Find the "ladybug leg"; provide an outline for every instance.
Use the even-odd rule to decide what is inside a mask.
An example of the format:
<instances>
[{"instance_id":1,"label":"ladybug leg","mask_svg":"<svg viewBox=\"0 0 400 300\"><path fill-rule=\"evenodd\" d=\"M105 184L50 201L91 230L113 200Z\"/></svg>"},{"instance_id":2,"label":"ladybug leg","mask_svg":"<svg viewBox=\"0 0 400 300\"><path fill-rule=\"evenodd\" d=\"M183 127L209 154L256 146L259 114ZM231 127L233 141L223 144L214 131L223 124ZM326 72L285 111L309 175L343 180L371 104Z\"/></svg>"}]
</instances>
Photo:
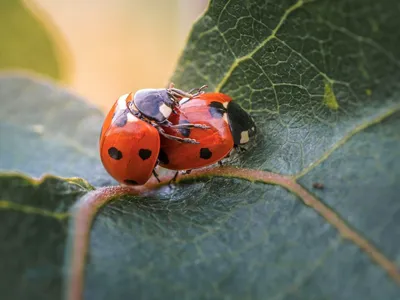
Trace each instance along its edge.
<instances>
[{"instance_id":1,"label":"ladybug leg","mask_svg":"<svg viewBox=\"0 0 400 300\"><path fill-rule=\"evenodd\" d=\"M159 184L161 182L158 175L154 169L153 168L152 174L153 173L154 176L157 180Z\"/></svg>"},{"instance_id":2,"label":"ladybug leg","mask_svg":"<svg viewBox=\"0 0 400 300\"><path fill-rule=\"evenodd\" d=\"M160 130L160 134L169 139L184 143L197 144L199 144L199 142L193 139L187 138L181 138L176 136L170 135L162 131L162 133Z\"/></svg>"},{"instance_id":3,"label":"ladybug leg","mask_svg":"<svg viewBox=\"0 0 400 300\"><path fill-rule=\"evenodd\" d=\"M181 90L175 88L172 88L168 89L169 93L175 98L185 98L183 97L191 98L193 97L192 94L190 94Z\"/></svg>"},{"instance_id":4,"label":"ladybug leg","mask_svg":"<svg viewBox=\"0 0 400 300\"><path fill-rule=\"evenodd\" d=\"M186 114L181 110L180 110L179 106L177 106L173 109L173 113L176 114L180 114L186 117Z\"/></svg>"},{"instance_id":5,"label":"ladybug leg","mask_svg":"<svg viewBox=\"0 0 400 300\"><path fill-rule=\"evenodd\" d=\"M206 125L200 124L194 124L188 123L190 124L181 124L171 125L167 125L167 127L174 128L195 128L208 129L211 127Z\"/></svg>"},{"instance_id":6,"label":"ladybug leg","mask_svg":"<svg viewBox=\"0 0 400 300\"><path fill-rule=\"evenodd\" d=\"M223 166L222 160L221 160L219 161L218 162L219 166Z\"/></svg>"},{"instance_id":7,"label":"ladybug leg","mask_svg":"<svg viewBox=\"0 0 400 300\"><path fill-rule=\"evenodd\" d=\"M195 88L190 90L188 93L193 95L193 97L197 96L205 92L203 90L207 88L208 86L206 85L204 85L199 88Z\"/></svg>"},{"instance_id":8,"label":"ladybug leg","mask_svg":"<svg viewBox=\"0 0 400 300\"><path fill-rule=\"evenodd\" d=\"M179 89L177 89L170 85L169 91L173 97L180 98L186 97L190 99L203 93L204 93L203 90L209 86L205 85L204 85L199 88L197 88L193 89L188 92L183 91Z\"/></svg>"},{"instance_id":9,"label":"ladybug leg","mask_svg":"<svg viewBox=\"0 0 400 300\"><path fill-rule=\"evenodd\" d=\"M176 180L179 174L179 171L175 171L177 172L175 173L173 179L172 177L171 182L176 182Z\"/></svg>"},{"instance_id":10,"label":"ladybug leg","mask_svg":"<svg viewBox=\"0 0 400 300\"><path fill-rule=\"evenodd\" d=\"M169 182L170 188L171 186L171 184L175 182L176 182L177 176L178 178L179 171L176 171L175 175L173 177Z\"/></svg>"},{"instance_id":11,"label":"ladybug leg","mask_svg":"<svg viewBox=\"0 0 400 300\"><path fill-rule=\"evenodd\" d=\"M194 124L190 123L178 124L174 124L167 120L162 125L166 127L173 128L178 128L176 129L183 128L194 128L209 129L210 127L210 126L202 124Z\"/></svg>"},{"instance_id":12,"label":"ladybug leg","mask_svg":"<svg viewBox=\"0 0 400 300\"><path fill-rule=\"evenodd\" d=\"M166 133L161 127L156 124L154 124L154 126L159 132L162 135L166 138L180 142L194 144L199 144L199 142L197 140L188 138L183 138L171 135Z\"/></svg>"},{"instance_id":13,"label":"ladybug leg","mask_svg":"<svg viewBox=\"0 0 400 300\"><path fill-rule=\"evenodd\" d=\"M190 169L185 171L184 170L184 175L188 175L193 171Z\"/></svg>"},{"instance_id":14,"label":"ladybug leg","mask_svg":"<svg viewBox=\"0 0 400 300\"><path fill-rule=\"evenodd\" d=\"M238 145L235 145L234 147L238 152L243 153L241 152L246 152L247 150L247 149Z\"/></svg>"}]
</instances>

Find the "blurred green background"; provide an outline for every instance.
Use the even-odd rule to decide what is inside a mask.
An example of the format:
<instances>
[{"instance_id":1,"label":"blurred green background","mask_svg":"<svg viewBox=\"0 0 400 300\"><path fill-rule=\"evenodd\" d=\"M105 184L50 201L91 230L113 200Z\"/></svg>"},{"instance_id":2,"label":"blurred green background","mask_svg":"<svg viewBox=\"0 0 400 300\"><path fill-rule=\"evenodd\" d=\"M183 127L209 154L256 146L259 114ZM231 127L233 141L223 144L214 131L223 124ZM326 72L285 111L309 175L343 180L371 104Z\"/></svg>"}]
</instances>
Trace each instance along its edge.
<instances>
[{"instance_id":1,"label":"blurred green background","mask_svg":"<svg viewBox=\"0 0 400 300\"><path fill-rule=\"evenodd\" d=\"M32 72L41 76L50 77L97 105L106 112L120 94L142 88L165 86L174 69L193 22L200 16L207 6L208 0L112 0L1 0L0 5L0 71L18 70Z\"/></svg>"}]
</instances>

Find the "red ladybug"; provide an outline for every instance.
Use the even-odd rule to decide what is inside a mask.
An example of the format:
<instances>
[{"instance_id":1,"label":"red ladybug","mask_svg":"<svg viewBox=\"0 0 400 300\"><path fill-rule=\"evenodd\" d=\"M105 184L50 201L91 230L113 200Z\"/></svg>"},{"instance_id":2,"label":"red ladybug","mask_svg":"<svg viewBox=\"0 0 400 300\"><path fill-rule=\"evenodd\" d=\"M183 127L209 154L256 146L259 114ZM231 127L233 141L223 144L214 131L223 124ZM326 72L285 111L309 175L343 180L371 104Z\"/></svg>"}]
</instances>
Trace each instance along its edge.
<instances>
[{"instance_id":1,"label":"red ladybug","mask_svg":"<svg viewBox=\"0 0 400 300\"><path fill-rule=\"evenodd\" d=\"M158 130L149 123L142 120L134 115L128 107L133 98L131 93L120 96L111 109L106 117L102 127L100 139L100 154L101 160L105 168L110 175L119 182L130 185L145 184L151 176L156 165L160 147L160 138Z\"/></svg>"},{"instance_id":2,"label":"red ladybug","mask_svg":"<svg viewBox=\"0 0 400 300\"><path fill-rule=\"evenodd\" d=\"M173 125L177 124L182 125L188 123L204 124L210 127L208 130L201 130L197 128L164 128L165 132L169 134L184 138L191 138L196 140L200 143L196 145L191 145L180 143L161 137L161 146L159 156L159 165L165 168L175 170L189 170L204 167L220 161L229 154L233 147L238 147L249 142L251 138L255 135L256 128L253 120L246 112L227 95L220 93L205 93L190 99L182 99L180 103L180 113L171 115L169 120Z\"/></svg>"},{"instance_id":3,"label":"red ladybug","mask_svg":"<svg viewBox=\"0 0 400 300\"><path fill-rule=\"evenodd\" d=\"M114 104L106 117L101 131L100 140L100 154L102 162L107 172L119 182L132 185L143 184L149 179L152 173L158 179L157 175L154 170L156 165L160 147L160 135L167 139L173 140L178 143L184 143L195 144L200 143L194 139L170 135L164 131L160 124L170 128L177 128L182 130L194 128L207 129L207 126L200 124L182 124L173 125L168 120L160 118L149 118L136 106L133 94L129 93L121 96ZM163 112L161 103L162 99L158 97L160 91L167 91L178 97L179 90L170 87L170 89L152 89L137 92L136 94L148 96L143 98L137 98L147 102L138 101L139 105L142 109L151 109L153 104L155 107L154 112L158 111ZM197 95L201 93L202 88L195 90ZM193 96L193 94L182 92L182 95ZM177 102L174 106L179 106Z\"/></svg>"}]
</instances>

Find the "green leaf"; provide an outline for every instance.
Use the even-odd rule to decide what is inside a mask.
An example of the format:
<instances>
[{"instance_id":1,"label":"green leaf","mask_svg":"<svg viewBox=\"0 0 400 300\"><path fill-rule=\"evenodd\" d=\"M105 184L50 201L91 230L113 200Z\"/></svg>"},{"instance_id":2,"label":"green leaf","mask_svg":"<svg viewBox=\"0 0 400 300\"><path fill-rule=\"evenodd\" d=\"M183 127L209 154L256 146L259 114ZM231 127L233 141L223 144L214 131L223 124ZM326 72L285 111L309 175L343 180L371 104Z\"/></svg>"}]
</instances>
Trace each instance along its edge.
<instances>
[{"instance_id":1,"label":"green leaf","mask_svg":"<svg viewBox=\"0 0 400 300\"><path fill-rule=\"evenodd\" d=\"M89 254L90 259L86 275L85 295L96 299L140 297L154 299L169 298L202 299L396 299L400 297L399 283L385 271L383 265L372 259L371 253L362 246L364 242L377 247L373 255L382 255L400 269L400 243L396 237L400 224L398 199L400 172L399 162L400 56L399 8L395 1L256 1L216 0L211 2L206 14L195 24L172 81L181 88L188 89L208 84L210 89L228 93L255 117L259 132L256 142L246 153L237 156L229 163L243 167L292 175L307 189L311 191L319 205L329 204L332 214L322 216L299 200L306 200L280 187L236 179L215 178L170 189L166 187L148 194L146 198L122 199L105 207L94 223ZM349 226L359 237L340 231L343 226ZM322 191L312 187L317 181L325 186Z\"/></svg>"},{"instance_id":2,"label":"green leaf","mask_svg":"<svg viewBox=\"0 0 400 300\"><path fill-rule=\"evenodd\" d=\"M0 80L0 99L1 103L0 118L0 134L1 138L0 149L0 170L18 171L37 178L47 174L51 174L66 177L83 177L92 184L97 185L111 184L113 182L102 167L98 153L98 139L104 116L101 111L80 99L64 89L56 88L48 82L19 76L2 76Z\"/></svg>"},{"instance_id":3,"label":"green leaf","mask_svg":"<svg viewBox=\"0 0 400 300\"><path fill-rule=\"evenodd\" d=\"M22 69L32 71L62 81L68 80L68 76L66 68L68 67L68 54L67 49L60 34L51 21L43 12L30 1L28 7L26 1L16 0L6 0L0 2L0 41L1 45L0 56L0 69Z\"/></svg>"},{"instance_id":4,"label":"green leaf","mask_svg":"<svg viewBox=\"0 0 400 300\"><path fill-rule=\"evenodd\" d=\"M206 83L213 89L228 93L254 114L261 132L259 143L243 161L241 165L288 174L298 174L322 156L358 127L363 126L399 108L400 37L397 16L399 9L394 1L387 0L378 2L360 0L349 3L345 1L249 1L245 5L238 1L212 1L206 15L195 25L172 81L182 88L190 88Z\"/></svg>"},{"instance_id":5,"label":"green leaf","mask_svg":"<svg viewBox=\"0 0 400 300\"><path fill-rule=\"evenodd\" d=\"M84 181L78 179L65 181L54 177L47 177L38 182L16 174L4 175L0 176L0 264L2 272L0 283L0 289L2 293L1 299L60 299L62 293L64 252L68 231L67 223L70 216L69 208L79 196L91 189Z\"/></svg>"},{"instance_id":6,"label":"green leaf","mask_svg":"<svg viewBox=\"0 0 400 300\"><path fill-rule=\"evenodd\" d=\"M215 169L202 177L196 174L177 185L144 190L141 195L116 197L109 188L99 189L78 202L84 209L74 211L85 213L86 205L100 194L113 201L101 209L95 219L90 234L88 257L84 274L84 299L166 299L170 298L219 299L399 299L400 244L397 237L400 226L398 198L399 193L400 165L398 158L400 151L400 56L399 7L395 1L264 1L214 0L194 27L172 80L179 88L188 89L208 84L210 89L228 93L254 116L259 130L255 141L248 151L234 156L227 162L248 169ZM0 86L0 100L7 99L8 113L1 112L1 168L19 170L36 177L48 172L63 176L82 176L95 185L105 185L110 179L103 171L97 157L97 141L102 115L63 90L26 79L14 78ZM31 90L43 93L26 93L19 103L25 110L16 109L7 90L14 85L14 93L24 91L23 83L29 82ZM49 131L48 139L40 139L31 133L22 134L29 127L18 123L19 118L29 125L44 124ZM90 212L71 221L71 243L82 241L82 228L76 225L76 219L90 223ZM33 146L20 149L29 136L34 141L28 142L47 154L51 163L39 159ZM70 262L85 255L85 251L69 252L72 247L68 247L65 269L71 270ZM97 120L77 129L72 121L78 112L84 121L89 116ZM51 109L38 110L42 97ZM40 115L51 116L49 122L39 123ZM62 160L70 151L74 155L67 164ZM72 145L79 145L82 161ZM59 111L55 102L68 104ZM64 197L61 191L56 201L63 203ZM73 109L64 116L70 105L83 110ZM48 245L47 241L38 241L38 246ZM56 127L63 116L66 123ZM41 279L37 292L46 281ZM11 194L17 196L17 184ZM267 171L291 176L284 177Z\"/></svg>"}]
</instances>

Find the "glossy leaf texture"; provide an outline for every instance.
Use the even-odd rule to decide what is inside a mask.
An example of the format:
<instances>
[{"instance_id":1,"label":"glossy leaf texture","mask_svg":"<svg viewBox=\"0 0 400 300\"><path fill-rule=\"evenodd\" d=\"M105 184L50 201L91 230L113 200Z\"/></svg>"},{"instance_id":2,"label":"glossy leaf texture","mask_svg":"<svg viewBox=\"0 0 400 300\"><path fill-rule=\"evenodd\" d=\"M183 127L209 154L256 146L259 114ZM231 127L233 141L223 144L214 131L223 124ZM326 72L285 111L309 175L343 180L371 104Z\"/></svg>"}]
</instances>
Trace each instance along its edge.
<instances>
[{"instance_id":1,"label":"glossy leaf texture","mask_svg":"<svg viewBox=\"0 0 400 300\"><path fill-rule=\"evenodd\" d=\"M396 299L400 297L399 281L374 256L384 256L398 270L400 266L399 220L400 142L400 58L399 7L395 1L229 1L215 0L194 26L172 80L178 88L187 89L208 84L210 89L227 93L252 114L259 129L255 143L244 153L232 157L227 163L252 170L244 178L211 176L149 191L139 196L124 196L103 207L97 215L90 233L88 258L85 271L84 299L160 299L171 298L196 299ZM14 95L22 92L28 81L30 87L19 103L32 108L20 118L15 117L21 110L9 102L8 113L1 112L1 168L18 170L37 177L47 172L61 176L82 176L96 186L109 184L110 179L101 169L97 155L97 136L101 123L101 114L69 93L41 82L12 78L0 90L0 100L11 99L6 92L15 82ZM278 181L271 185L256 180L258 170L290 175L290 181L299 183L314 201L331 208L335 214L322 214L315 206L308 206L304 193L284 188ZM70 107L81 107L79 120L94 120L83 127L74 127L77 109L72 109L63 126L55 127ZM45 140L24 129L40 123L50 131ZM348 228L375 248L366 252ZM46 104L54 109L37 110L42 99L48 99ZM20 148L24 141L24 136L32 147ZM41 161L36 154L42 152L49 156ZM54 104L69 103L59 111ZM68 165L62 158L72 152ZM68 194L55 197L61 203ZM12 209L2 208L2 212L10 215ZM37 240L38 245L48 245L48 241ZM76 231L69 236L72 240L78 236ZM28 93L39 89L47 93Z\"/></svg>"}]
</instances>

